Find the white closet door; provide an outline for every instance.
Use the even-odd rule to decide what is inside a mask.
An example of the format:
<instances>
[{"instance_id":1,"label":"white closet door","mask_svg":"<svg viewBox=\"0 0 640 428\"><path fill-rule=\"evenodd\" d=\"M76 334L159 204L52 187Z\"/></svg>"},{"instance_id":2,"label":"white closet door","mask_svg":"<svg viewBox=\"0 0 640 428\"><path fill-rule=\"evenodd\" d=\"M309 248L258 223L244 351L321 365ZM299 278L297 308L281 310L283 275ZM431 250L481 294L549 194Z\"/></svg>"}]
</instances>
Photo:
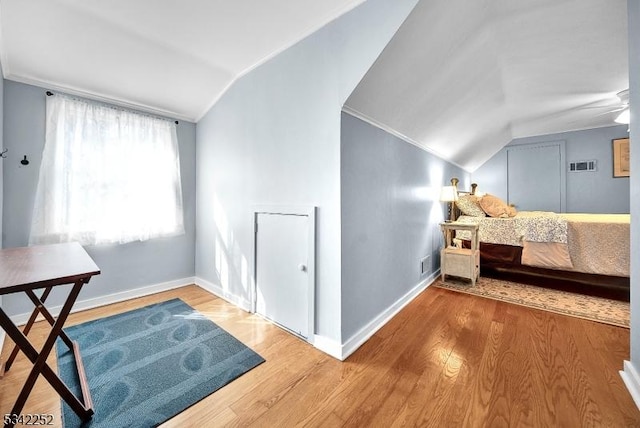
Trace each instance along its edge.
<instances>
[{"instance_id":1,"label":"white closet door","mask_svg":"<svg viewBox=\"0 0 640 428\"><path fill-rule=\"evenodd\" d=\"M313 330L310 319L309 296L313 291L310 287L308 262L309 244L309 217L305 215L258 213L257 218L256 249L256 312L296 334L305 338L309 337Z\"/></svg>"}]
</instances>

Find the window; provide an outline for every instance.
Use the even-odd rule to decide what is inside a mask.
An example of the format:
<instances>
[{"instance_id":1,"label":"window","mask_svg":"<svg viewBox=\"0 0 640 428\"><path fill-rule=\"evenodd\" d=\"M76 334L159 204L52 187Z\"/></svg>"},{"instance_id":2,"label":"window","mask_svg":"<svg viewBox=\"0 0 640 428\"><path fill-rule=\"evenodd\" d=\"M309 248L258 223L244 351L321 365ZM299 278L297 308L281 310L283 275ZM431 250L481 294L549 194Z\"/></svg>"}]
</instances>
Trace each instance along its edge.
<instances>
[{"instance_id":1,"label":"window","mask_svg":"<svg viewBox=\"0 0 640 428\"><path fill-rule=\"evenodd\" d=\"M77 241L84 245L123 243L184 233L180 176L176 125L171 121L57 94L46 98L46 135L34 209L30 239L30 244Z\"/></svg>"}]
</instances>

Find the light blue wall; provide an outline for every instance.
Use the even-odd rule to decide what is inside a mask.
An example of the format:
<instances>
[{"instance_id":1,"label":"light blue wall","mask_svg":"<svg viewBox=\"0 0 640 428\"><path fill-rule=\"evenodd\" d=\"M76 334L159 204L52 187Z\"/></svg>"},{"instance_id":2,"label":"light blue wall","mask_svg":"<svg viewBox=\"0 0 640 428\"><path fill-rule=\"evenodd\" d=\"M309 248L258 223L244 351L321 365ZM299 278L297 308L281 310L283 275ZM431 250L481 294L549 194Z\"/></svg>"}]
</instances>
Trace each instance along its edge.
<instances>
[{"instance_id":1,"label":"light blue wall","mask_svg":"<svg viewBox=\"0 0 640 428\"><path fill-rule=\"evenodd\" d=\"M194 276L195 228L195 124L181 121L177 128L178 132L184 212L185 235L119 245L87 247L88 251L103 272L95 278L81 291L80 300L126 291L138 287ZM10 157L4 161L4 178L3 243L5 247L27 246L33 207L45 135L45 89L6 80L4 95L4 142L9 151ZM30 312L33 305L22 295L9 295L4 302L8 315ZM52 305L62 304L61 294L52 295L49 299ZM31 164L25 167L19 161L26 154Z\"/></svg>"},{"instance_id":2,"label":"light blue wall","mask_svg":"<svg viewBox=\"0 0 640 428\"><path fill-rule=\"evenodd\" d=\"M629 178L613 178L612 139L629 137L627 124L617 126L516 139L472 173L472 181L479 183L479 190L494 194L506 200L507 196L507 148L515 145L561 141L565 141L566 155L567 162L596 159L597 163L597 171L591 172L566 173L566 212L604 213L629 213ZM536 186L535 177L532 177L531 186Z\"/></svg>"},{"instance_id":3,"label":"light blue wall","mask_svg":"<svg viewBox=\"0 0 640 428\"><path fill-rule=\"evenodd\" d=\"M631 144L631 214L632 218L631 227L631 254L636 254L631 259L631 330L630 334L631 346L631 362L635 369L636 375L640 374L640 257L636 256L640 253L640 191L640 58L640 0L628 0L629 32L629 46L630 54L629 63L631 122L630 140ZM640 378L635 378L637 388L636 393L640 393ZM640 407L640 402L636 402Z\"/></svg>"},{"instance_id":4,"label":"light blue wall","mask_svg":"<svg viewBox=\"0 0 640 428\"><path fill-rule=\"evenodd\" d=\"M369 0L239 79L197 124L197 200L196 275L246 303L250 298L254 269L252 212L256 205L317 205L316 266L316 333L340 344L341 271L340 240L340 114L343 103L413 7L417 0Z\"/></svg>"},{"instance_id":5,"label":"light blue wall","mask_svg":"<svg viewBox=\"0 0 640 428\"><path fill-rule=\"evenodd\" d=\"M4 91L5 81L0 75L0 153L4 150L4 146L3 142L4 138ZM7 162L7 159L0 159L0 248L2 248L3 234L3 229L2 225L3 221L3 174L4 163ZM8 154L4 155L8 158ZM2 68L0 64L0 70ZM1 303L1 297L0 300Z\"/></svg>"},{"instance_id":6,"label":"light blue wall","mask_svg":"<svg viewBox=\"0 0 640 428\"><path fill-rule=\"evenodd\" d=\"M4 109L4 80L0 74L0 153L4 150L3 139L3 131L4 119L3 115ZM0 159L0 248L2 248L2 242L3 230L2 226L3 196L3 168L5 159ZM0 347L2 347L5 335L3 330L0 334ZM0 306L2 306L3 300L0 295ZM0 63L0 71L3 69Z\"/></svg>"},{"instance_id":7,"label":"light blue wall","mask_svg":"<svg viewBox=\"0 0 640 428\"><path fill-rule=\"evenodd\" d=\"M441 187L450 184L450 177L461 178L461 187L467 186L469 174L447 162L351 115L342 113L341 170L342 255L342 336L347 340L413 289L436 272L439 267L440 232L438 224L444 220L444 204L438 201ZM420 261L424 256L430 256L428 273L421 275Z\"/></svg>"}]
</instances>

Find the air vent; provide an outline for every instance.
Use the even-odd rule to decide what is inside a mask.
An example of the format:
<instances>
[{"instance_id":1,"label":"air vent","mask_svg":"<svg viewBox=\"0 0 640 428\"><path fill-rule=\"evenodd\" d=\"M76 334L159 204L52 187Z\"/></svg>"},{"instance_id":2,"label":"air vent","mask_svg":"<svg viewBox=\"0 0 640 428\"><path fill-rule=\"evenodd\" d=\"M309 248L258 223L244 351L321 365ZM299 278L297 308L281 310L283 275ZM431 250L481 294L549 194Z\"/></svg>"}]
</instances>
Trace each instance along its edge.
<instances>
[{"instance_id":1,"label":"air vent","mask_svg":"<svg viewBox=\"0 0 640 428\"><path fill-rule=\"evenodd\" d=\"M596 160L580 160L582 161L577 161L569 163L569 172L587 172L596 171Z\"/></svg>"},{"instance_id":2,"label":"air vent","mask_svg":"<svg viewBox=\"0 0 640 428\"><path fill-rule=\"evenodd\" d=\"M430 256L428 255L426 256L420 260L420 275L424 275L430 272L431 270Z\"/></svg>"}]
</instances>

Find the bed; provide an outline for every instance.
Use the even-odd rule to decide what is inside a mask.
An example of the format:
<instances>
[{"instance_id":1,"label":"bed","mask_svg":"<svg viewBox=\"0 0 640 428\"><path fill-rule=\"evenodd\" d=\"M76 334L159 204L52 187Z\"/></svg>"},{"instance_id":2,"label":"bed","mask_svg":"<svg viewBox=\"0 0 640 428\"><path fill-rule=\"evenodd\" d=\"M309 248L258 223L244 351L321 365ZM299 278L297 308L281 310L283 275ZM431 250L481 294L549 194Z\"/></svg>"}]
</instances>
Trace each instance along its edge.
<instances>
[{"instance_id":1,"label":"bed","mask_svg":"<svg viewBox=\"0 0 640 428\"><path fill-rule=\"evenodd\" d=\"M460 192L457 210L457 221L466 224L478 224L479 228L481 275L495 277L586 294L628 301L630 288L630 214L584 214L544 212L540 211L520 212L491 195L477 196L474 184L471 192ZM495 198L500 206L494 217L488 216L480 204L487 197ZM468 247L470 237L462 230L455 235L460 245ZM480 211L468 205L468 200L476 201Z\"/></svg>"}]
</instances>

